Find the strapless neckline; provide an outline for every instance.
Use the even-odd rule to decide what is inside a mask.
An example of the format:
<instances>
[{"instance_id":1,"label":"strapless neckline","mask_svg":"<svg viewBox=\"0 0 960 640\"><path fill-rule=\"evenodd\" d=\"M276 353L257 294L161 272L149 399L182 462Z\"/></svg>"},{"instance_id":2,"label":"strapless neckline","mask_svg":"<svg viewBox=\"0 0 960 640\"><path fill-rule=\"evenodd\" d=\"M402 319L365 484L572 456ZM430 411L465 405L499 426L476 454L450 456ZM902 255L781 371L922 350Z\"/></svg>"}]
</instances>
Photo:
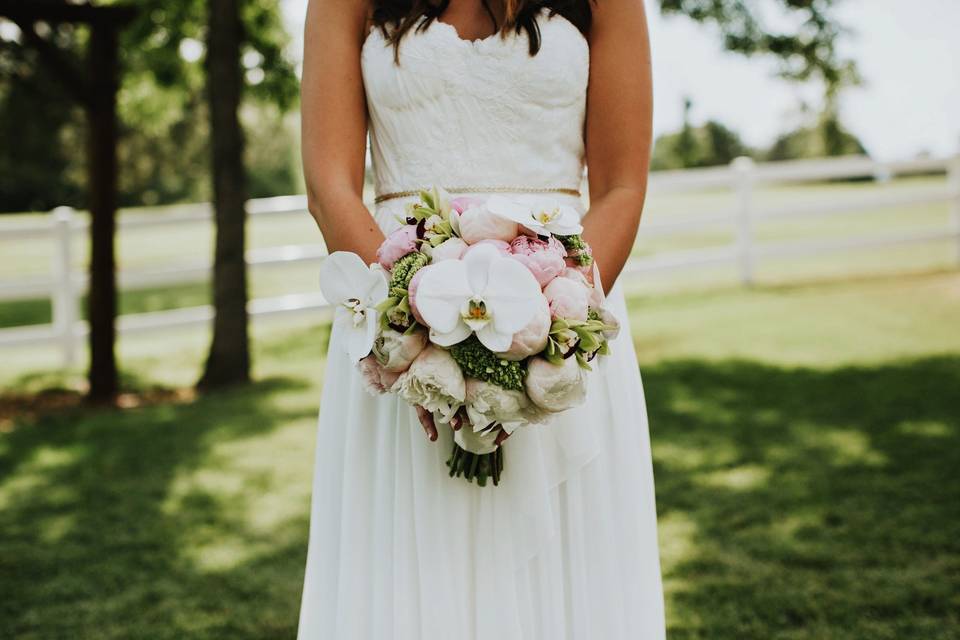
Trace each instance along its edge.
<instances>
[{"instance_id":1,"label":"strapless neckline","mask_svg":"<svg viewBox=\"0 0 960 640\"><path fill-rule=\"evenodd\" d=\"M415 25L403 38L417 37L422 38L433 36L445 38L461 49L477 53L489 52L504 44L503 49L509 49L521 42L526 50L527 36L524 30L519 33L512 31L503 36L499 30L485 37L472 39L463 38L454 24L434 19L424 31L418 32ZM385 41L382 31L379 27L373 27L367 34L361 48L365 50L374 39ZM566 18L560 14L556 14L550 19L562 20L579 33L575 25ZM543 18L547 8L543 7L537 15L538 21Z\"/></svg>"}]
</instances>

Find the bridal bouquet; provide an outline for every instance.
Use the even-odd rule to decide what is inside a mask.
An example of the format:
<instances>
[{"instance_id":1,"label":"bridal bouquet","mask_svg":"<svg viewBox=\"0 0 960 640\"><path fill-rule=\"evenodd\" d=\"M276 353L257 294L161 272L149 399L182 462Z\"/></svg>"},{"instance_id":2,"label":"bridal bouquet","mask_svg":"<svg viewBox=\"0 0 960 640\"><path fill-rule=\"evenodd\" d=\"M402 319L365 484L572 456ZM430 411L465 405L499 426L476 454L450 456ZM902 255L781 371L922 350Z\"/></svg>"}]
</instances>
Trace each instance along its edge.
<instances>
[{"instance_id":1,"label":"bridal bouquet","mask_svg":"<svg viewBox=\"0 0 960 640\"><path fill-rule=\"evenodd\" d=\"M583 403L586 393L585 378L594 357L608 353L608 341L618 333L618 320L604 308L603 292L589 246L583 240L577 210L547 198L528 196L451 197L440 188L420 192L418 201L407 205L401 226L387 237L377 251L378 262L367 266L356 253L334 252L321 264L320 283L324 296L335 308L335 317L351 360L357 363L369 390L376 393L395 393L406 402L431 412L438 427L445 424L454 429L454 447L447 464L451 473L484 486L489 478L498 485L503 467L502 439L520 427L547 422L552 415Z\"/></svg>"}]
</instances>

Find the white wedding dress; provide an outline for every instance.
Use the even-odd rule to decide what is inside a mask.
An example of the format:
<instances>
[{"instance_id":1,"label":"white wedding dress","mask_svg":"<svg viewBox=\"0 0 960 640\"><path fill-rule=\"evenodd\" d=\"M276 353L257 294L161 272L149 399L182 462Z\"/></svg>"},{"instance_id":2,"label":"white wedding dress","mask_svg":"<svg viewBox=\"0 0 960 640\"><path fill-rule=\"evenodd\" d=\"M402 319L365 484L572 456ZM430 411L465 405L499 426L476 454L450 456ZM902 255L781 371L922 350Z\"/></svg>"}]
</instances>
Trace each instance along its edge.
<instances>
[{"instance_id":1,"label":"white wedding dress","mask_svg":"<svg viewBox=\"0 0 960 640\"><path fill-rule=\"evenodd\" d=\"M624 326L608 357L595 359L586 405L558 415L550 425L519 429L504 445L505 467L500 485L481 487L447 475L452 433L443 428L438 442L428 442L412 408L393 395L369 396L334 331L330 346L320 408L308 556L299 625L299 640L658 640L665 636L651 459L645 399L619 284L607 299ZM579 187L584 159L583 129L590 54L586 40L568 20L541 13L542 49L530 58L525 34L470 41L460 38L453 26L435 21L424 33L409 32L401 43L399 68L381 33L373 29L362 49L362 69L370 116L370 138L377 193L384 194L434 185L538 188ZM384 231L393 229L408 197L383 201L374 214ZM578 197L558 194L582 210L584 206Z\"/></svg>"}]
</instances>

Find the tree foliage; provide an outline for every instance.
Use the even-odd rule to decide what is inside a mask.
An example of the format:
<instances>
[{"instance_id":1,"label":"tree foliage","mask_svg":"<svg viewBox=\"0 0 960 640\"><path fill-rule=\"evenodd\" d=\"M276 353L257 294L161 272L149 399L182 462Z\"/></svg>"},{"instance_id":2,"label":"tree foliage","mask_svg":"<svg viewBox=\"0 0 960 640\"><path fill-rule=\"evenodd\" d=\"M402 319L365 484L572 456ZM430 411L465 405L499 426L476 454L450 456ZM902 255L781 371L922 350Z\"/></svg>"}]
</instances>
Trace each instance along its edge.
<instances>
[{"instance_id":1,"label":"tree foliage","mask_svg":"<svg viewBox=\"0 0 960 640\"><path fill-rule=\"evenodd\" d=\"M209 127L204 87L203 46L206 30L205 0L122 0L142 7L139 17L121 33L122 86L118 97L121 137L119 148L121 205L133 205L209 199ZM83 186L84 124L69 96L36 60L34 53L16 39L0 39L0 123L11 130L3 139L21 141L16 145L0 146L0 206L1 210L48 209L61 204L86 205ZM246 119L254 129L252 139L266 143L270 151L294 142L288 129L284 128L284 114L295 104L298 86L293 63L285 54L289 39L281 20L278 0L242 0L243 54L246 106L259 117ZM255 171L265 171L263 178L255 174L251 196L264 195L257 187L290 190L296 188L294 165L289 154L266 155L253 145L247 151ZM48 37L77 61L83 58L88 30L64 24L51 26ZM98 4L120 4L120 0L102 1Z\"/></svg>"}]
</instances>

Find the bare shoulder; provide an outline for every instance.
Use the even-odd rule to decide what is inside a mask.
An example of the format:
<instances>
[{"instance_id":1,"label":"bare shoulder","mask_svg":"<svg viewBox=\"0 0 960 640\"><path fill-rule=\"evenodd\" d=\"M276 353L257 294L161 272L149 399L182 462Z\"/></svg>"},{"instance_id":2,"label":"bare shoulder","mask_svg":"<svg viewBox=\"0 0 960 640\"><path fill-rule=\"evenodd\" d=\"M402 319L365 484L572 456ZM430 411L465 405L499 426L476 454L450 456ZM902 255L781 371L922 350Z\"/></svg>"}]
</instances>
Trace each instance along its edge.
<instances>
[{"instance_id":1,"label":"bare shoulder","mask_svg":"<svg viewBox=\"0 0 960 640\"><path fill-rule=\"evenodd\" d=\"M305 23L306 28L305 35L308 39L312 36L328 38L332 36L338 39L361 43L366 37L372 25L373 6L371 0L308 0L307 11Z\"/></svg>"},{"instance_id":2,"label":"bare shoulder","mask_svg":"<svg viewBox=\"0 0 960 640\"><path fill-rule=\"evenodd\" d=\"M591 3L592 16L588 39L592 45L597 39L603 40L609 38L626 39L635 38L646 41L647 25L645 9L643 0L597 0Z\"/></svg>"}]
</instances>

